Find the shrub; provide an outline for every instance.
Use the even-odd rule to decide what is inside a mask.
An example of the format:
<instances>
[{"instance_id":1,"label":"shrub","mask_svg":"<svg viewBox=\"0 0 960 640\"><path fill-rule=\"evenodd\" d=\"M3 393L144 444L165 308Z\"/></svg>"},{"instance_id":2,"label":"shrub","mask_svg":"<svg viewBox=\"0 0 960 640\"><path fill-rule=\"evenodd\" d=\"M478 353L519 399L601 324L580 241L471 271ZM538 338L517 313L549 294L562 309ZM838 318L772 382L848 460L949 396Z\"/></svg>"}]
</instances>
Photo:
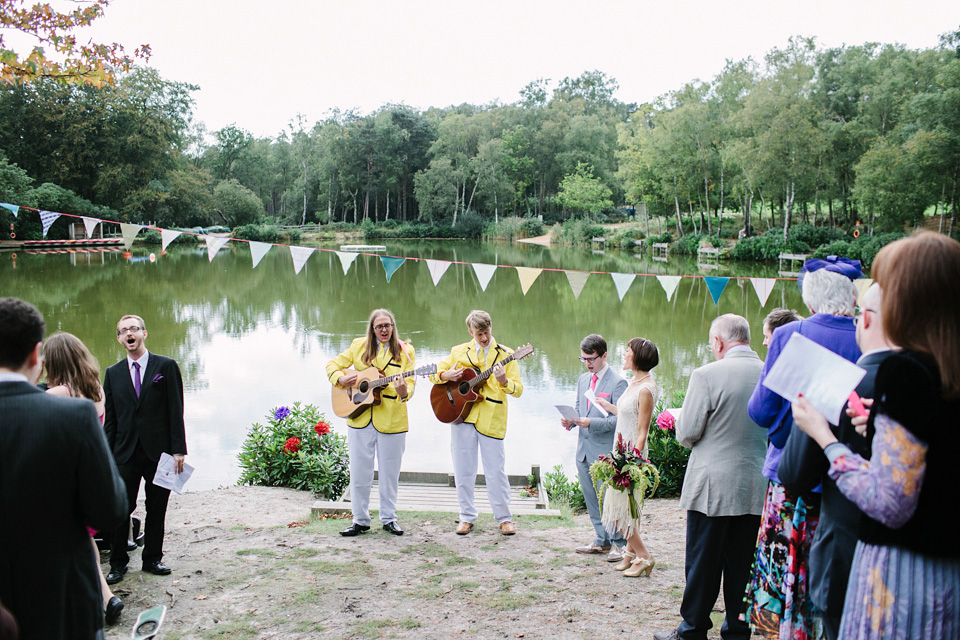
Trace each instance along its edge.
<instances>
[{"instance_id":1,"label":"shrub","mask_svg":"<svg viewBox=\"0 0 960 640\"><path fill-rule=\"evenodd\" d=\"M235 228L232 233L233 237L250 241L256 241L272 243L278 243L282 241L283 237L279 229L273 225L267 225L248 224Z\"/></svg>"},{"instance_id":2,"label":"shrub","mask_svg":"<svg viewBox=\"0 0 960 640\"><path fill-rule=\"evenodd\" d=\"M818 227L808 224L800 224L791 227L788 235L789 239L801 242L811 247L817 247L841 240L845 240L849 238L847 234L840 230L827 227Z\"/></svg>"},{"instance_id":3,"label":"shrub","mask_svg":"<svg viewBox=\"0 0 960 640\"><path fill-rule=\"evenodd\" d=\"M578 479L570 480L564 473L561 465L556 465L552 471L545 474L544 479L544 488L550 500L557 504L565 504L575 513L582 513L586 511L586 507L581 486Z\"/></svg>"},{"instance_id":4,"label":"shrub","mask_svg":"<svg viewBox=\"0 0 960 640\"><path fill-rule=\"evenodd\" d=\"M608 238L608 245L612 247L616 247L628 249L634 247L634 241L643 239L646 237L644 232L638 228L627 228L614 231Z\"/></svg>"},{"instance_id":5,"label":"shrub","mask_svg":"<svg viewBox=\"0 0 960 640\"><path fill-rule=\"evenodd\" d=\"M672 403L666 403L663 396L659 398L653 413L648 435L648 452L650 461L657 467L660 473L660 483L657 493L657 497L675 497L680 495L690 451L677 442L674 428L666 429L660 426L657 419L666 407L681 407L686 391L675 393L672 399Z\"/></svg>"},{"instance_id":6,"label":"shrub","mask_svg":"<svg viewBox=\"0 0 960 640\"><path fill-rule=\"evenodd\" d=\"M491 222L484 227L483 236L486 239L492 239L511 240L538 236L543 234L543 227L541 222L536 218L504 217L495 223Z\"/></svg>"},{"instance_id":7,"label":"shrub","mask_svg":"<svg viewBox=\"0 0 960 640\"><path fill-rule=\"evenodd\" d=\"M711 243L715 247L722 248L726 245L717 235L709 236L706 234L688 234L673 243L671 247L671 252L683 255L691 255L696 256L702 242L705 240Z\"/></svg>"},{"instance_id":8,"label":"shrub","mask_svg":"<svg viewBox=\"0 0 960 640\"><path fill-rule=\"evenodd\" d=\"M665 232L658 235L650 235L649 240L650 244L657 243L673 243L673 237L670 232Z\"/></svg>"},{"instance_id":9,"label":"shrub","mask_svg":"<svg viewBox=\"0 0 960 640\"><path fill-rule=\"evenodd\" d=\"M598 225L594 224L592 220L587 218L571 218L559 225L554 227L552 234L553 238L557 243L577 246L580 245L590 245L592 238L604 236L604 228Z\"/></svg>"},{"instance_id":10,"label":"shrub","mask_svg":"<svg viewBox=\"0 0 960 640\"><path fill-rule=\"evenodd\" d=\"M346 437L332 432L330 425L325 422L323 414L312 404L302 405L297 401L291 408L279 407L268 412L266 425L253 424L243 444L238 458L242 472L237 484L286 487L311 491L314 495L333 500L341 496L349 481L349 468Z\"/></svg>"}]
</instances>

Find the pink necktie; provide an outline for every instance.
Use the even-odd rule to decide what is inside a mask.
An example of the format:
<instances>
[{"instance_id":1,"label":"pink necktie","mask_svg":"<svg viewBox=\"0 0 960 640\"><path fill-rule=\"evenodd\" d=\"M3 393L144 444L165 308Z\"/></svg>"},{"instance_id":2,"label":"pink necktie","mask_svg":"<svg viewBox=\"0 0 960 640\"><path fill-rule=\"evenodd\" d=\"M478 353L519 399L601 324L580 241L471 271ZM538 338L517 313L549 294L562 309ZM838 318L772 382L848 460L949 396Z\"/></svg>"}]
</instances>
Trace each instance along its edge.
<instances>
[{"instance_id":1,"label":"pink necktie","mask_svg":"<svg viewBox=\"0 0 960 640\"><path fill-rule=\"evenodd\" d=\"M135 369L135 376L134 380L135 392L138 398L141 391L141 385L140 366L138 362L134 362L133 365Z\"/></svg>"},{"instance_id":2,"label":"pink necktie","mask_svg":"<svg viewBox=\"0 0 960 640\"><path fill-rule=\"evenodd\" d=\"M598 377L597 373L592 375L591 384L591 390L595 390L598 381ZM591 403L588 399L587 407L587 411L589 411Z\"/></svg>"}]
</instances>

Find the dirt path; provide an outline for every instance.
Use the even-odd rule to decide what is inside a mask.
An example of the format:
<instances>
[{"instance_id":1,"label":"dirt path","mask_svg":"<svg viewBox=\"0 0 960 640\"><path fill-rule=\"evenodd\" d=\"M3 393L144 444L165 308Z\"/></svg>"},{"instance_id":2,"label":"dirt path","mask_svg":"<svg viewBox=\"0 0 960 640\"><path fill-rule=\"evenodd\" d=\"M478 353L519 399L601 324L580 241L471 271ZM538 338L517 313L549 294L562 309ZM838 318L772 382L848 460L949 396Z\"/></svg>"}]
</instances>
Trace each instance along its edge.
<instances>
[{"instance_id":1,"label":"dirt path","mask_svg":"<svg viewBox=\"0 0 960 640\"><path fill-rule=\"evenodd\" d=\"M400 514L406 534L398 538L376 528L358 538L344 538L336 534L348 521L334 520L307 522L312 499L306 492L272 488L234 487L170 497L164 561L174 569L172 576L160 577L140 572L138 553L133 554L130 573L115 589L128 605L119 624L107 630L108 639L128 638L136 613L157 603L169 606L163 640L214 638L248 639L261 638L591 638L626 635L648 638L677 624L683 581L684 514L675 500L648 500L643 516L643 537L658 561L651 578L625 579L599 557L576 554L572 548L593 538L587 516L561 519L517 518L518 535L501 537L489 516L481 517L472 535L455 536L455 516L448 514Z\"/></svg>"}]
</instances>

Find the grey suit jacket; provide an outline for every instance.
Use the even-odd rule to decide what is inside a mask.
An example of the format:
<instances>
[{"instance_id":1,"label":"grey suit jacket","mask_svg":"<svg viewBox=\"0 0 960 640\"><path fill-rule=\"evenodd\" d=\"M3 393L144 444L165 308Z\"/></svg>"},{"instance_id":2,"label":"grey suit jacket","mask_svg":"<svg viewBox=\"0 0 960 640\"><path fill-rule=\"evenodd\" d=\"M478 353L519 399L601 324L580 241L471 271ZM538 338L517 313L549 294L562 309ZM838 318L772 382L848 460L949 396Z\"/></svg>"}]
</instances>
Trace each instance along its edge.
<instances>
[{"instance_id":1,"label":"grey suit jacket","mask_svg":"<svg viewBox=\"0 0 960 640\"><path fill-rule=\"evenodd\" d=\"M676 430L677 440L684 446L692 449L685 475L680 504L682 508L712 516L761 515L767 481L762 472L766 448L766 433L756 427L747 414L747 404L759 378L763 363L753 350L738 350L727 353L723 359L698 368L692 373Z\"/></svg>"},{"instance_id":2,"label":"grey suit jacket","mask_svg":"<svg viewBox=\"0 0 960 640\"><path fill-rule=\"evenodd\" d=\"M593 373L585 372L578 380L575 408L579 416L592 418L589 428L575 427L579 432L576 456L577 461L593 462L601 455L608 453L612 450L617 416L611 413L606 418L593 402L587 410L587 401L583 394L589 389ZM626 389L627 381L608 364L608 370L598 382L595 391L597 395L615 404Z\"/></svg>"},{"instance_id":3,"label":"grey suit jacket","mask_svg":"<svg viewBox=\"0 0 960 640\"><path fill-rule=\"evenodd\" d=\"M103 625L103 605L100 593L100 570L94 556L86 526L108 531L120 525L129 512L124 486L109 450L92 401L82 399L54 397L25 382L0 382L0 598L18 620L22 640L54 640L93 637Z\"/></svg>"}]
</instances>

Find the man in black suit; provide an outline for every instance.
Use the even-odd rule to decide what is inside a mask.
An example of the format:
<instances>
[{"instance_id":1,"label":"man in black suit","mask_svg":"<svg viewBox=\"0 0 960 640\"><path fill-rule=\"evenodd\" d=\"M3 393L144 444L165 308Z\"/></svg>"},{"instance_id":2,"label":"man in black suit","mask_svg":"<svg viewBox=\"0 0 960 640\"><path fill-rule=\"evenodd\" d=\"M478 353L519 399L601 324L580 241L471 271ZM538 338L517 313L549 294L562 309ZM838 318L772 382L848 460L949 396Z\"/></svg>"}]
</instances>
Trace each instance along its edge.
<instances>
[{"instance_id":1,"label":"man in black suit","mask_svg":"<svg viewBox=\"0 0 960 640\"><path fill-rule=\"evenodd\" d=\"M828 475L829 463L820 446L800 429L792 429L779 464L778 475L784 486L794 495L803 495L822 483L821 517L811 547L809 565L810 597L822 615L827 640L835 640L838 635L848 579L857 540L861 511L843 495ZM880 364L891 352L891 346L884 332L880 312L882 294L878 285L874 284L863 294L860 308L855 318L857 342L862 354L856 363L867 372L856 391L863 398L873 398L875 377ZM866 458L870 458L870 443L864 436L856 432L849 417L844 412L838 425L832 428L839 441L847 445L855 452Z\"/></svg>"},{"instance_id":2,"label":"man in black suit","mask_svg":"<svg viewBox=\"0 0 960 640\"><path fill-rule=\"evenodd\" d=\"M93 552L87 527L111 530L123 522L128 510L123 484L109 451L93 403L85 399L58 397L44 393L35 386L42 370L41 343L45 329L43 318L34 306L12 297L0 299L0 599L18 622L21 640L62 640L103 638L104 615L98 561Z\"/></svg>"},{"instance_id":3,"label":"man in black suit","mask_svg":"<svg viewBox=\"0 0 960 640\"><path fill-rule=\"evenodd\" d=\"M171 569L162 562L165 513L170 491L152 484L161 454L166 453L173 455L177 473L182 472L186 448L183 414L183 385L179 368L175 360L147 352L144 342L148 334L143 319L135 315L125 315L117 325L118 342L127 350L127 357L106 370L103 384L106 404L104 430L126 488L131 511L135 508L142 478L146 499L145 540L142 555L142 570L158 575L170 575ZM128 524L124 523L112 536L110 564L111 570L106 579L108 584L115 584L123 579L129 560L127 549Z\"/></svg>"}]
</instances>

